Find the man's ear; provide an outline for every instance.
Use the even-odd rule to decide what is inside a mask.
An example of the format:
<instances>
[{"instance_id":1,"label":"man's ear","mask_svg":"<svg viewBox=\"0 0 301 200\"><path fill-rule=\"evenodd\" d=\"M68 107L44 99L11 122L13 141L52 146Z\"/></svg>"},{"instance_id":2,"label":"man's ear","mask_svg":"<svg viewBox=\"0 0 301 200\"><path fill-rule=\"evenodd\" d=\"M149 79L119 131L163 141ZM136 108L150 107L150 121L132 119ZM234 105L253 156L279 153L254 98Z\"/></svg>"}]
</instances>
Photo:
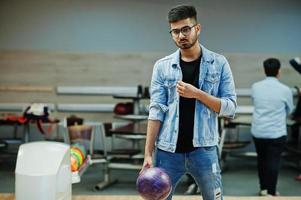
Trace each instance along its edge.
<instances>
[{"instance_id":1,"label":"man's ear","mask_svg":"<svg viewBox=\"0 0 301 200\"><path fill-rule=\"evenodd\" d=\"M197 34L200 35L202 28L201 24L199 24L196 26L197 30Z\"/></svg>"}]
</instances>

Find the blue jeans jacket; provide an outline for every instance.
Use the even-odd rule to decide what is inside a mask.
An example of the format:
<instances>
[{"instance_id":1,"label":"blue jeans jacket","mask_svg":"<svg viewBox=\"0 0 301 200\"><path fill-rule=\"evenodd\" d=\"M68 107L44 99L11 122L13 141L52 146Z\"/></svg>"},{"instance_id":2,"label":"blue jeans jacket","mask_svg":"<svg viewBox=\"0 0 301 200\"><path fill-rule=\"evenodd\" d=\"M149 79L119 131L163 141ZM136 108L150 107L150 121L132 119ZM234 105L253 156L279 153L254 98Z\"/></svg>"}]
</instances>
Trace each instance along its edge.
<instances>
[{"instance_id":1,"label":"blue jeans jacket","mask_svg":"<svg viewBox=\"0 0 301 200\"><path fill-rule=\"evenodd\" d=\"M196 101L195 114L193 144L196 147L214 146L218 144L219 137L217 127L217 119L218 115L233 118L237 106L235 88L231 70L229 65L225 57L216 53L210 51L201 45L202 53L202 57L200 65L199 88L209 94L221 98L221 108L219 113L216 113L207 107L200 101ZM182 80L182 74L179 62L180 62L180 52L178 49L176 52L159 60L155 63L152 76L150 92L151 100L149 110L149 120L160 120L162 123L156 144L158 148L170 152L175 152L178 135L179 113L179 95L176 91L176 87L177 81Z\"/></svg>"}]
</instances>

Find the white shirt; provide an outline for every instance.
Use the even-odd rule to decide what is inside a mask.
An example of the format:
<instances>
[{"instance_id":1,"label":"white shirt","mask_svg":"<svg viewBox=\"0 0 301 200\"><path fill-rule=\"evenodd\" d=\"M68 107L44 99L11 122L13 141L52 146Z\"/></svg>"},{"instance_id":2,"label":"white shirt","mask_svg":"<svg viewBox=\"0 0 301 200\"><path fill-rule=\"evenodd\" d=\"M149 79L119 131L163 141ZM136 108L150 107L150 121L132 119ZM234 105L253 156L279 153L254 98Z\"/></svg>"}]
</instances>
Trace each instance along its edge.
<instances>
[{"instance_id":1,"label":"white shirt","mask_svg":"<svg viewBox=\"0 0 301 200\"><path fill-rule=\"evenodd\" d=\"M257 138L275 139L285 135L287 135L286 119L287 115L293 111L293 96L292 92L289 87L283 84L275 77L268 77L261 81L257 82L252 85L252 98L254 106L254 112L253 114L251 131L253 136Z\"/></svg>"}]
</instances>

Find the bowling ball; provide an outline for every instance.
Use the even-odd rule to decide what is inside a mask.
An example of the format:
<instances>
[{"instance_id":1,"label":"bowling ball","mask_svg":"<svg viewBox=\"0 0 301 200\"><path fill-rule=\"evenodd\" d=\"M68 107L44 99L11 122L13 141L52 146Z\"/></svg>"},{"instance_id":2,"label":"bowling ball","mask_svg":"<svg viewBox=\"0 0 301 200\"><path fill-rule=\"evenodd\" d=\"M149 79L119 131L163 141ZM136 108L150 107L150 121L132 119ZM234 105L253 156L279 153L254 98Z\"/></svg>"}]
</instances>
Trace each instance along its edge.
<instances>
[{"instance_id":1,"label":"bowling ball","mask_svg":"<svg viewBox=\"0 0 301 200\"><path fill-rule=\"evenodd\" d=\"M136 187L139 193L143 199L148 200L163 200L167 198L170 193L172 189L171 181L169 177L164 171L163 169L155 167L151 168L149 168L142 171L138 177L136 183Z\"/></svg>"},{"instance_id":2,"label":"bowling ball","mask_svg":"<svg viewBox=\"0 0 301 200\"><path fill-rule=\"evenodd\" d=\"M71 155L71 171L74 172L78 170L79 166L79 164L77 158L75 158L75 157Z\"/></svg>"},{"instance_id":3,"label":"bowling ball","mask_svg":"<svg viewBox=\"0 0 301 200\"><path fill-rule=\"evenodd\" d=\"M80 143L75 143L71 146L74 147L76 147L80 149L84 155L85 158L87 154L87 150L84 144Z\"/></svg>"},{"instance_id":4,"label":"bowling ball","mask_svg":"<svg viewBox=\"0 0 301 200\"><path fill-rule=\"evenodd\" d=\"M116 104L116 106L114 108L114 113L118 115L122 115L133 114L133 108L134 110L133 103L129 102L127 103L120 103Z\"/></svg>"},{"instance_id":5,"label":"bowling ball","mask_svg":"<svg viewBox=\"0 0 301 200\"><path fill-rule=\"evenodd\" d=\"M79 165L80 167L82 165L83 161L84 161L82 156L78 150L73 148L71 148L71 152L70 152L72 156L75 156L73 157L77 158Z\"/></svg>"},{"instance_id":6,"label":"bowling ball","mask_svg":"<svg viewBox=\"0 0 301 200\"><path fill-rule=\"evenodd\" d=\"M78 146L73 145L72 148L71 146L72 151L76 151L76 152L80 153L80 154L84 161L86 157L86 153L84 149Z\"/></svg>"}]
</instances>

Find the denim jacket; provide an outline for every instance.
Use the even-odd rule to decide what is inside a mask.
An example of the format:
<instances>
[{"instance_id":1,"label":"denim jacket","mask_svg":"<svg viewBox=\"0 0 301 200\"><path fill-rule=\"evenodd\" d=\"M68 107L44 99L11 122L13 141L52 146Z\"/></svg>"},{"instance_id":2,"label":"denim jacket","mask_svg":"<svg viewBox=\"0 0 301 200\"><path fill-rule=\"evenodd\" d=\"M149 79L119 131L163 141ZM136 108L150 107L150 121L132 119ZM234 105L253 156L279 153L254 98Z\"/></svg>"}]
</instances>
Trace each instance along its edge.
<instances>
[{"instance_id":1,"label":"denim jacket","mask_svg":"<svg viewBox=\"0 0 301 200\"><path fill-rule=\"evenodd\" d=\"M202 56L200 64L199 89L209 94L221 98L221 105L220 112L217 113L210 109L197 99L195 109L193 143L194 147L199 147L214 146L218 144L218 138L219 140L217 118L219 116L224 116L233 118L237 106L235 88L231 70L226 58L223 56L208 50L201 45L202 52ZM151 97L149 111L149 120L159 120L162 122L156 143L157 148L170 152L175 152L178 136L179 114L179 101L180 97L176 90L177 81L182 80L182 74L179 62L180 62L180 52L178 49L176 52L157 61L154 66L153 71L150 90Z\"/></svg>"}]
</instances>

